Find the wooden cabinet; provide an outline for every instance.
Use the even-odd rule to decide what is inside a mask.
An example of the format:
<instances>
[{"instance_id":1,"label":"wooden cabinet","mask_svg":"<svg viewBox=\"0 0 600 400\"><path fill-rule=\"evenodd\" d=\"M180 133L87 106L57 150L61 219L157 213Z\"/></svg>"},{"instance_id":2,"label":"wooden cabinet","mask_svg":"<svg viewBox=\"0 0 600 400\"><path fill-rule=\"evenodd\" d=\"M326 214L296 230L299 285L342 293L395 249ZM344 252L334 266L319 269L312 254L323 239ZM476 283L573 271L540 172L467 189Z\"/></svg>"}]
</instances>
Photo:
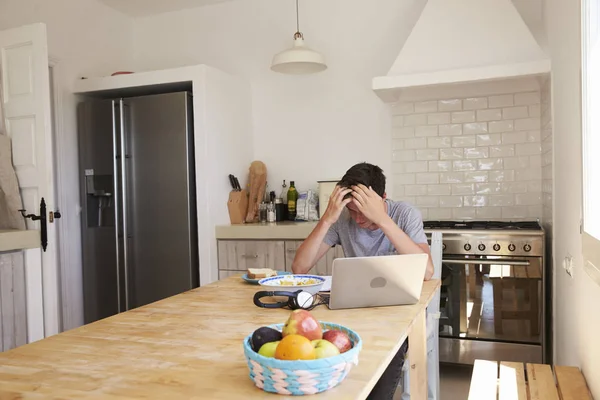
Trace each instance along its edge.
<instances>
[{"instance_id":1,"label":"wooden cabinet","mask_svg":"<svg viewBox=\"0 0 600 400\"><path fill-rule=\"evenodd\" d=\"M218 240L219 275L219 279L244 272L249 268L270 268L281 271L292 271L292 265L296 251L303 241L299 240L279 241L281 240L266 240L262 241L254 240ZM331 248L310 272L317 275L331 275L332 262L335 258L344 257L343 251L340 245Z\"/></svg>"}]
</instances>

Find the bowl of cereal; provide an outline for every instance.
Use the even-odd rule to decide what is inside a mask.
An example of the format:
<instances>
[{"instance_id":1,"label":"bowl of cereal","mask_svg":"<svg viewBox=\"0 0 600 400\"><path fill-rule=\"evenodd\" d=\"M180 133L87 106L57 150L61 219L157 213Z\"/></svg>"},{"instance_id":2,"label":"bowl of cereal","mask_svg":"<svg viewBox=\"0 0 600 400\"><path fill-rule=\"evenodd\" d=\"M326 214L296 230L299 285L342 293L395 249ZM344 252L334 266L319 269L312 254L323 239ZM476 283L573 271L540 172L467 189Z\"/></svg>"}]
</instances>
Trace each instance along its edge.
<instances>
[{"instance_id":1,"label":"bowl of cereal","mask_svg":"<svg viewBox=\"0 0 600 400\"><path fill-rule=\"evenodd\" d=\"M302 290L314 294L318 293L325 282L325 278L317 275L297 274L291 274L293 275L275 276L266 278L259 280L258 284L271 290L290 291Z\"/></svg>"}]
</instances>

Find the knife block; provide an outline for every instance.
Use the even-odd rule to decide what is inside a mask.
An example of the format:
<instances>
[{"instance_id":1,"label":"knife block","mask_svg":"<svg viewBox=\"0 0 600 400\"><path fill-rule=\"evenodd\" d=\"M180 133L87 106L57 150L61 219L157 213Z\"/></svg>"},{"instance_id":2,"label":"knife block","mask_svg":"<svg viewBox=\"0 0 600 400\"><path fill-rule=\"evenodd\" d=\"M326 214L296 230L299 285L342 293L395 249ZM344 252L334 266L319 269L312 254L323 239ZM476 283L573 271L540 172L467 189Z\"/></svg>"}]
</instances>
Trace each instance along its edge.
<instances>
[{"instance_id":1,"label":"knife block","mask_svg":"<svg viewBox=\"0 0 600 400\"><path fill-rule=\"evenodd\" d=\"M234 191L230 192L227 206L228 206L229 215L231 224L243 224L245 221L246 214L248 207L248 193L245 189L240 191Z\"/></svg>"}]
</instances>

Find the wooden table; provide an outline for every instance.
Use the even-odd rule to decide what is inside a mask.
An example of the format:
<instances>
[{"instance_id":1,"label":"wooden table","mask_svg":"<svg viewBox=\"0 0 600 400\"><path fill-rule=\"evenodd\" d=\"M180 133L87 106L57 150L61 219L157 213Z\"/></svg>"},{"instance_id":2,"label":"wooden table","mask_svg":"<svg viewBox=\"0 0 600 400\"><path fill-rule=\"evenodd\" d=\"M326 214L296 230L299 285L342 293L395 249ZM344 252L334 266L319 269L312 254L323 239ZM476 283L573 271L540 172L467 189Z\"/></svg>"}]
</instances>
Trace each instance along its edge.
<instances>
[{"instance_id":1,"label":"wooden table","mask_svg":"<svg viewBox=\"0 0 600 400\"><path fill-rule=\"evenodd\" d=\"M251 380L242 347L243 338L260 326L285 322L290 311L282 309L262 309L253 305L252 297L259 287L245 283L237 275L197 289L14 349L0 355L0 399L32 398L93 399L284 399L288 397L266 393L255 387ZM318 396L329 399L364 399L370 391L406 338L410 339L411 377L411 399L426 399L426 348L425 311L440 281L426 281L418 305L333 311L321 305L312 312L317 319L346 325L359 333L364 342L359 361L341 385Z\"/></svg>"}]
</instances>

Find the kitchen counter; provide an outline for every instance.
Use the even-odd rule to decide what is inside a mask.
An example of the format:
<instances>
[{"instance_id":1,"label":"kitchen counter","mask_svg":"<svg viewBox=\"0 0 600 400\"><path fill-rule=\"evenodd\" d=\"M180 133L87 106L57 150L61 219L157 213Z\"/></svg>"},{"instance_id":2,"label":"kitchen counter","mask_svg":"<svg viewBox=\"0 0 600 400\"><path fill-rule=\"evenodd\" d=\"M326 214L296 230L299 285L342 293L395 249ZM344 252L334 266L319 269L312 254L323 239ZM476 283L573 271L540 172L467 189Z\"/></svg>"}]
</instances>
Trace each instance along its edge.
<instances>
[{"instance_id":1,"label":"kitchen counter","mask_svg":"<svg viewBox=\"0 0 600 400\"><path fill-rule=\"evenodd\" d=\"M303 240L309 235L317 224L317 222L301 222L286 221L282 222L261 224L256 223L233 225L224 225L215 227L215 232L217 240L246 239L267 240L271 239L278 240L282 239L297 240Z\"/></svg>"},{"instance_id":2,"label":"kitchen counter","mask_svg":"<svg viewBox=\"0 0 600 400\"><path fill-rule=\"evenodd\" d=\"M260 326L286 322L290 310L257 308L251 301L258 286L246 284L238 275L44 339L0 354L0 398L124 399L129 398L160 399L291 399L295 397L269 394L257 389L250 378L242 344L244 338ZM424 283L419 303L414 305L333 311L322 305L311 312L318 320L337 323L350 327L362 337L363 344L358 363L340 385L315 397L331 400L340 399L365 399L406 338L410 341L409 355L411 363L411 399L426 399L426 344L425 311L440 285L439 279Z\"/></svg>"},{"instance_id":3,"label":"kitchen counter","mask_svg":"<svg viewBox=\"0 0 600 400\"><path fill-rule=\"evenodd\" d=\"M12 230L0 230L0 252L11 251L15 251L40 247L40 235L38 230L18 230L14 229Z\"/></svg>"}]
</instances>

